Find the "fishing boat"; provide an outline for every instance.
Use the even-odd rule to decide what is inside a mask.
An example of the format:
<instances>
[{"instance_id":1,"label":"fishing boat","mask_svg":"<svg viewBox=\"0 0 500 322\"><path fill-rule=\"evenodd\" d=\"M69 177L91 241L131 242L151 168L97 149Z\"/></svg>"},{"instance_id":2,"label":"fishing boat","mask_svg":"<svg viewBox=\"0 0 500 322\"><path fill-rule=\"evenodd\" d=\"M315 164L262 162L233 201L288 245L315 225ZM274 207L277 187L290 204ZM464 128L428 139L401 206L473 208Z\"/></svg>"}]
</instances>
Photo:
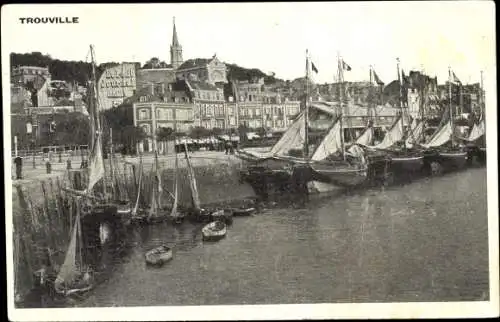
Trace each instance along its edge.
<instances>
[{"instance_id":1,"label":"fishing boat","mask_svg":"<svg viewBox=\"0 0 500 322\"><path fill-rule=\"evenodd\" d=\"M415 117L411 123L408 111L404 106L402 91L404 90L399 69L399 59L397 59L397 68L399 88L399 114L395 121L386 133L383 139L379 144L372 146L367 146L370 151L377 151L383 153L389 158L390 162L389 171L391 176L400 178L405 177L410 177L421 172L424 166L424 152L414 143L419 142L422 134L423 122L419 122ZM371 67L370 72L372 73Z\"/></svg>"},{"instance_id":2,"label":"fishing boat","mask_svg":"<svg viewBox=\"0 0 500 322\"><path fill-rule=\"evenodd\" d=\"M145 260L147 264L157 266L161 266L167 262L173 259L173 252L171 248L164 245L157 247L145 253Z\"/></svg>"},{"instance_id":3,"label":"fishing boat","mask_svg":"<svg viewBox=\"0 0 500 322\"><path fill-rule=\"evenodd\" d=\"M252 207L249 207L245 208L233 208L231 209L233 216L238 217L246 216L250 216L256 212L256 209Z\"/></svg>"},{"instance_id":4,"label":"fishing boat","mask_svg":"<svg viewBox=\"0 0 500 322\"><path fill-rule=\"evenodd\" d=\"M151 192L149 208L147 211L148 214L146 220L149 223L157 223L165 221L167 219L168 209L164 207L162 203L163 199L163 190L162 183L161 172L158 160L158 153L156 149L155 149L152 168L151 171L152 182L151 183Z\"/></svg>"},{"instance_id":5,"label":"fishing boat","mask_svg":"<svg viewBox=\"0 0 500 322\"><path fill-rule=\"evenodd\" d=\"M167 220L172 223L177 224L179 224L183 222L185 215L179 211L178 206L178 176L179 178L178 169L178 158L177 154L174 149L175 157L174 177L173 190L173 202L172 207L170 212L167 216Z\"/></svg>"},{"instance_id":6,"label":"fishing boat","mask_svg":"<svg viewBox=\"0 0 500 322\"><path fill-rule=\"evenodd\" d=\"M83 262L82 252L83 247L80 210L77 206L75 220L73 226L70 243L66 252L65 258L54 283L54 289L56 293L65 296L69 296L74 294L78 294L86 292L92 289L94 285L94 277L91 270Z\"/></svg>"},{"instance_id":7,"label":"fishing boat","mask_svg":"<svg viewBox=\"0 0 500 322\"><path fill-rule=\"evenodd\" d=\"M92 84L89 107L91 135L91 150L89 158L87 185L83 191L66 188L64 190L83 198L81 213L82 225L84 228L95 229L90 227L106 222L110 223L115 229L115 233L121 233L123 228L130 224L132 212L132 208L129 201L125 197L123 192L121 196L117 196L117 192L116 185L119 181L115 171L116 165L116 160L111 152L110 164L107 170L105 166L103 155L103 127L104 121L103 116L99 114L100 110L97 87L94 54L94 48L90 45L90 51L92 62Z\"/></svg>"},{"instance_id":8,"label":"fishing boat","mask_svg":"<svg viewBox=\"0 0 500 322\"><path fill-rule=\"evenodd\" d=\"M468 155L468 159L471 163L475 158L480 164L485 164L486 160L486 155L485 132L485 120L481 119L478 123L474 123L474 124L468 136L464 141L466 142L466 148Z\"/></svg>"},{"instance_id":9,"label":"fishing boat","mask_svg":"<svg viewBox=\"0 0 500 322\"><path fill-rule=\"evenodd\" d=\"M467 163L467 153L465 145L457 142L457 137L455 133L454 115L451 100L451 86L456 76L452 78L452 72L449 68L449 101L448 110L449 114L445 113L442 118L442 123L431 137L429 141L420 145L425 148L424 155L424 161L426 164L430 173L435 175L464 168Z\"/></svg>"},{"instance_id":10,"label":"fishing boat","mask_svg":"<svg viewBox=\"0 0 500 322\"><path fill-rule=\"evenodd\" d=\"M225 223L221 221L215 221L206 225L202 228L202 232L203 240L208 241L216 241L221 239L225 237L227 232L227 227Z\"/></svg>"},{"instance_id":11,"label":"fishing boat","mask_svg":"<svg viewBox=\"0 0 500 322\"><path fill-rule=\"evenodd\" d=\"M481 71L481 86L480 90L481 92L479 96L480 100L480 116L478 121L474 123L472 128L469 133L468 137L463 140L466 142L466 147L468 154L468 160L472 163L475 159L481 164L486 164L486 134L485 111L484 97L483 84L483 76Z\"/></svg>"},{"instance_id":12,"label":"fishing boat","mask_svg":"<svg viewBox=\"0 0 500 322\"><path fill-rule=\"evenodd\" d=\"M338 116L319 145L314 150L311 157L307 161L307 167L296 167L302 171L306 171L300 175L307 178L309 174L309 181L317 181L332 184L339 187L346 188L360 187L368 183L370 178L369 176L370 166L374 167L375 163L370 164L367 159L365 151L358 147L353 148L349 151L345 142L345 132L344 115L349 115L348 111L345 114L344 109L348 110L348 105L343 103L345 93L344 86L344 70L350 70L342 59L338 56L338 78L339 82L342 86L339 87ZM305 147L306 153L308 150L308 144L306 141ZM308 103L304 111L308 111Z\"/></svg>"},{"instance_id":13,"label":"fishing boat","mask_svg":"<svg viewBox=\"0 0 500 322\"><path fill-rule=\"evenodd\" d=\"M368 164L364 156L350 155L346 151L344 143L344 127L342 120L342 98L337 109L334 103L320 102L312 103L309 98L310 66L309 56L306 51L306 92L303 111L299 113L295 120L282 137L271 150L266 152L244 151L238 151L237 156L246 161L251 163L243 177L255 187L257 181L264 189L272 181L294 187L301 191L308 192L307 183L316 181L336 185L342 187L354 187L362 185L368 181ZM339 79L342 79L344 64L339 58Z\"/></svg>"}]
</instances>

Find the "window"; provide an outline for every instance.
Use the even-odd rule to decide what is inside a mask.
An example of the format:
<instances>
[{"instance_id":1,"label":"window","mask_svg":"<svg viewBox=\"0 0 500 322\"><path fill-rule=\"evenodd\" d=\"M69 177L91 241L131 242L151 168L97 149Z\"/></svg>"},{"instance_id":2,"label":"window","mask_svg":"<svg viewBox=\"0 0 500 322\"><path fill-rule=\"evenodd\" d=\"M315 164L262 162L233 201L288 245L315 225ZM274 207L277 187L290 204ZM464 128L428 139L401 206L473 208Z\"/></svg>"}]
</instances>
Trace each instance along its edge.
<instances>
[{"instance_id":1,"label":"window","mask_svg":"<svg viewBox=\"0 0 500 322\"><path fill-rule=\"evenodd\" d=\"M157 119L161 119L163 116L162 109L157 109L156 112L156 117Z\"/></svg>"},{"instance_id":2,"label":"window","mask_svg":"<svg viewBox=\"0 0 500 322\"><path fill-rule=\"evenodd\" d=\"M147 109L142 109L141 111L140 109L139 116L139 120L144 120L149 119L149 114Z\"/></svg>"},{"instance_id":3,"label":"window","mask_svg":"<svg viewBox=\"0 0 500 322\"><path fill-rule=\"evenodd\" d=\"M261 113L260 108L256 108L255 111L255 115L258 116L261 114L260 111Z\"/></svg>"}]
</instances>

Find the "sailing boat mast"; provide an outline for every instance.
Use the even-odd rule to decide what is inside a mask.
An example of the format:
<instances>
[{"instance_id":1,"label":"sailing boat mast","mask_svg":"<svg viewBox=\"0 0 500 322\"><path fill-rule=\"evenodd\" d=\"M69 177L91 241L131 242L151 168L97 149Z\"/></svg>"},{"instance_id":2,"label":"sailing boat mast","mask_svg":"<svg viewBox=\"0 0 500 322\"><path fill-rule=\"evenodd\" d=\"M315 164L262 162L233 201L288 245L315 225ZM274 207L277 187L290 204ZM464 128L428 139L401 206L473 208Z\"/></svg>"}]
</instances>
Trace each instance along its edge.
<instances>
[{"instance_id":1,"label":"sailing boat mast","mask_svg":"<svg viewBox=\"0 0 500 322\"><path fill-rule=\"evenodd\" d=\"M304 130L305 135L304 144L304 158L308 160L309 154L309 141L308 134L309 112L309 62L308 49L306 49L306 87L305 104L304 117L305 115Z\"/></svg>"},{"instance_id":2,"label":"sailing boat mast","mask_svg":"<svg viewBox=\"0 0 500 322\"><path fill-rule=\"evenodd\" d=\"M480 114L481 112L480 118L481 120L484 119L485 110L484 107L484 97L483 80L483 71L480 71L481 78L480 79Z\"/></svg>"},{"instance_id":3,"label":"sailing boat mast","mask_svg":"<svg viewBox=\"0 0 500 322\"><path fill-rule=\"evenodd\" d=\"M337 55L338 65L338 69L339 91L339 107L340 115L339 122L340 120L341 140L341 148L344 161L346 160L345 149L345 143L343 123L343 108L342 103L343 97L342 92L343 94L343 80L342 69L343 67L339 55Z\"/></svg>"},{"instance_id":4,"label":"sailing boat mast","mask_svg":"<svg viewBox=\"0 0 500 322\"><path fill-rule=\"evenodd\" d=\"M451 86L452 80L451 71L451 67L449 67L449 81L448 79L449 87L449 105L450 121L452 132L451 138L452 146L456 145L455 144L454 133L454 122L453 117L452 98L452 93Z\"/></svg>"}]
</instances>

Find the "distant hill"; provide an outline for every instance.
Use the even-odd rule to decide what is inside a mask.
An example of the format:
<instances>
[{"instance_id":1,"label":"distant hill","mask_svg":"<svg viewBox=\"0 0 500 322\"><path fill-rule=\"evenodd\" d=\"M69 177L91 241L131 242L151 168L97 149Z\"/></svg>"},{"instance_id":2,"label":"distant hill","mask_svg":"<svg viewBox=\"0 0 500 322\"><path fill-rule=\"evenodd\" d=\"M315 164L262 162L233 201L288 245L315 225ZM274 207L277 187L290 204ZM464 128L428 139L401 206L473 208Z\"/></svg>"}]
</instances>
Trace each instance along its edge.
<instances>
[{"instance_id":1,"label":"distant hill","mask_svg":"<svg viewBox=\"0 0 500 322\"><path fill-rule=\"evenodd\" d=\"M48 67L53 79L66 81L71 83L76 82L83 86L90 79L92 68L90 62L78 61L70 61L55 59L48 55L43 54L40 52L33 52L29 53L10 53L10 63L11 67L20 66L27 66ZM250 80L254 78L259 78L263 77L265 84L274 84L278 82L285 82L281 79L277 78L273 75L269 75L256 68L246 68L233 64L226 63L228 71L228 79L241 80ZM108 62L99 65L96 69L97 79L101 75L105 68L120 65L116 62Z\"/></svg>"},{"instance_id":2,"label":"distant hill","mask_svg":"<svg viewBox=\"0 0 500 322\"><path fill-rule=\"evenodd\" d=\"M225 63L228 71L228 75L227 76L228 80L236 80L243 81L247 80L249 81L255 78L264 78L264 84L273 84L277 82L283 82L283 80L274 77L274 75L268 75L259 69L255 68L246 68L233 64Z\"/></svg>"},{"instance_id":3,"label":"distant hill","mask_svg":"<svg viewBox=\"0 0 500 322\"><path fill-rule=\"evenodd\" d=\"M53 80L63 80L71 83L76 82L81 85L85 85L91 77L92 67L90 62L78 61L70 61L55 59L49 55L45 55L39 52L34 52L30 53L26 53L22 54L18 53L10 53L10 67L23 66L48 67ZM107 62L99 65L96 69L96 73L97 79L101 75L105 68L119 65L119 63L113 62Z\"/></svg>"}]
</instances>

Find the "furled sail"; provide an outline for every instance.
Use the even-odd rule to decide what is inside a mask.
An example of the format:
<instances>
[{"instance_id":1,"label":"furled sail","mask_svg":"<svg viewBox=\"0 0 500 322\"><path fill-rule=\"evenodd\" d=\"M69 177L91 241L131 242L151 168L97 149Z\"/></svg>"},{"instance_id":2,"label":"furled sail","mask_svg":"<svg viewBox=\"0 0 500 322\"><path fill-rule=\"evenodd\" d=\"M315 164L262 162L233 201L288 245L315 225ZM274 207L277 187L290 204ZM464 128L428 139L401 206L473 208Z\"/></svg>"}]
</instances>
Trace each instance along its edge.
<instances>
[{"instance_id":1,"label":"furled sail","mask_svg":"<svg viewBox=\"0 0 500 322\"><path fill-rule=\"evenodd\" d=\"M437 131L434 134L431 138L428 143L421 145L427 148L432 147L438 147L443 145L449 141L451 140L453 133L452 126L450 121L449 121L444 125Z\"/></svg>"},{"instance_id":2,"label":"furled sail","mask_svg":"<svg viewBox=\"0 0 500 322\"><path fill-rule=\"evenodd\" d=\"M341 132L341 122L337 121L324 138L319 145L315 151L311 159L315 161L323 160L330 155L342 149Z\"/></svg>"},{"instance_id":3,"label":"furled sail","mask_svg":"<svg viewBox=\"0 0 500 322\"><path fill-rule=\"evenodd\" d=\"M80 274L81 264L80 265L77 263L78 259L77 254L81 245L78 245L81 234L80 219L80 215L79 208L80 207L76 206L77 211L70 242L64 261L61 267L57 277L55 281L55 286L56 290L64 290L75 281Z\"/></svg>"},{"instance_id":4,"label":"furled sail","mask_svg":"<svg viewBox=\"0 0 500 322\"><path fill-rule=\"evenodd\" d=\"M405 142L406 146L411 148L414 144L419 143L423 133L424 122L423 121L418 123L418 122L415 118L412 123L411 128L408 134L408 136Z\"/></svg>"},{"instance_id":5,"label":"furled sail","mask_svg":"<svg viewBox=\"0 0 500 322\"><path fill-rule=\"evenodd\" d=\"M191 191L191 195L193 204L193 207L197 210L201 209L199 195L197 188L197 184L193 168L192 167L188 153L188 148L186 142L184 142L185 150L185 158L186 158L188 174Z\"/></svg>"},{"instance_id":6,"label":"furled sail","mask_svg":"<svg viewBox=\"0 0 500 322\"><path fill-rule=\"evenodd\" d=\"M305 141L305 115L301 114L299 117L290 127L273 147L271 150L271 155L285 155L289 151L293 149L302 149Z\"/></svg>"},{"instance_id":7,"label":"furled sail","mask_svg":"<svg viewBox=\"0 0 500 322\"><path fill-rule=\"evenodd\" d=\"M485 123L484 119L479 122L480 123L475 123L471 131L467 140L470 141L474 141L478 139L485 134Z\"/></svg>"},{"instance_id":8,"label":"furled sail","mask_svg":"<svg viewBox=\"0 0 500 322\"><path fill-rule=\"evenodd\" d=\"M175 167L174 172L175 170L174 177L174 198L171 214L172 217L176 217L177 216L178 200L178 159L177 154L174 150L175 156Z\"/></svg>"},{"instance_id":9,"label":"furled sail","mask_svg":"<svg viewBox=\"0 0 500 322\"><path fill-rule=\"evenodd\" d=\"M137 193L135 205L132 211L132 215L134 216L137 214L139 205L140 197L142 186L143 167L142 166L142 157L140 158L139 169L140 173L139 174L139 178L137 186Z\"/></svg>"},{"instance_id":10,"label":"furled sail","mask_svg":"<svg viewBox=\"0 0 500 322\"><path fill-rule=\"evenodd\" d=\"M386 133L382 142L375 146L373 146L373 148L378 149L386 149L402 139L404 135L403 128L403 119L404 118L400 117L398 119L389 131L387 132Z\"/></svg>"},{"instance_id":11,"label":"furled sail","mask_svg":"<svg viewBox=\"0 0 500 322\"><path fill-rule=\"evenodd\" d=\"M97 135L93 148L90 159L89 166L89 178L88 184L86 190L87 193L90 193L97 182L103 178L105 173L103 157L102 156L102 149L101 136Z\"/></svg>"}]
</instances>

